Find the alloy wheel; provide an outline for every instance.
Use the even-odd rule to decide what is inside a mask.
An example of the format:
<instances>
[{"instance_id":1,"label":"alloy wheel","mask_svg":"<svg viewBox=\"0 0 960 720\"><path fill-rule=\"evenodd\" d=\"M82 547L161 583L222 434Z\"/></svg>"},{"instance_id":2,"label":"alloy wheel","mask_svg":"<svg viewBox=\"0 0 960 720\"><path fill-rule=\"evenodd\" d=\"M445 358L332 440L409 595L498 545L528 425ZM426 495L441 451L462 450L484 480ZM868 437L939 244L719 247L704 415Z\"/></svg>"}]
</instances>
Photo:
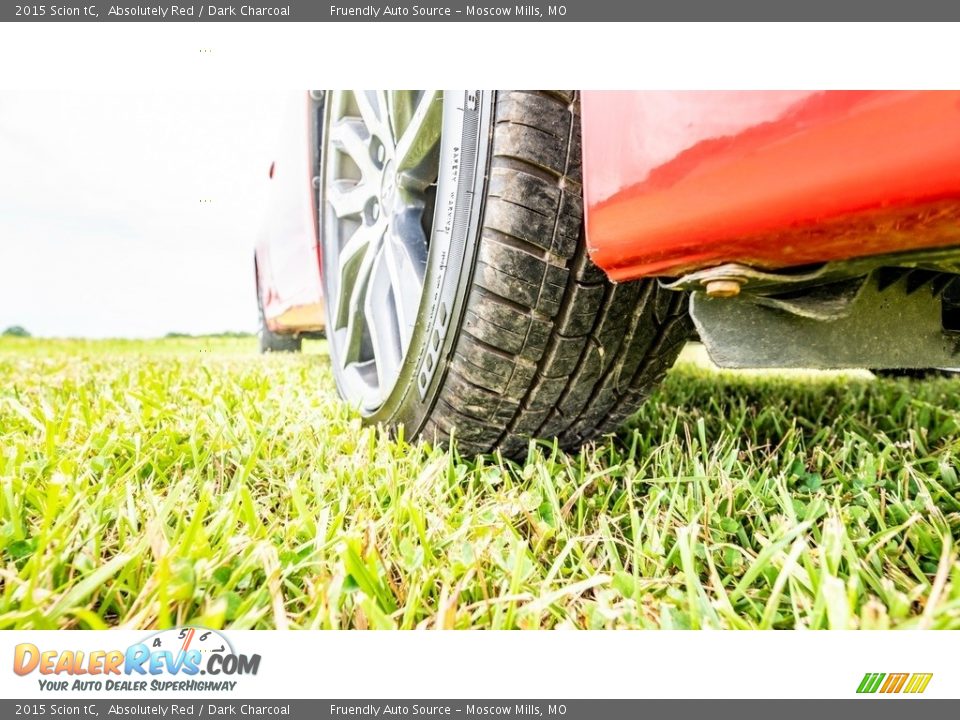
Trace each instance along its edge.
<instances>
[{"instance_id":1,"label":"alloy wheel","mask_svg":"<svg viewBox=\"0 0 960 720\"><path fill-rule=\"evenodd\" d=\"M327 335L335 347L331 355L340 366L342 382L348 385L348 395L360 400L361 409L371 413L384 402L397 381L419 315L431 233L443 119L443 93L438 91L338 91L328 94L321 209L324 275L332 323Z\"/></svg>"}]
</instances>

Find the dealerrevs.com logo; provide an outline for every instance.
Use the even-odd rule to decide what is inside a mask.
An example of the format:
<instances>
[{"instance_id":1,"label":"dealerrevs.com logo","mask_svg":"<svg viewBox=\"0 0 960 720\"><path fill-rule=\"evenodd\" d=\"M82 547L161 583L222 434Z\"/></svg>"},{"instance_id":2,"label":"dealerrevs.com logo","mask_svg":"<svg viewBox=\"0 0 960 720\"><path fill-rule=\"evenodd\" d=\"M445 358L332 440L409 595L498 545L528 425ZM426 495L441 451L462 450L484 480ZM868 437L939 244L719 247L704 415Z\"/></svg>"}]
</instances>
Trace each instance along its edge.
<instances>
[{"instance_id":1,"label":"dealerrevs.com logo","mask_svg":"<svg viewBox=\"0 0 960 720\"><path fill-rule=\"evenodd\" d=\"M39 648L31 643L17 644L14 655L14 672L21 677L37 673L40 690L47 691L110 691L114 692L143 691L233 691L238 683L235 677L257 675L262 656L237 653L224 635L218 632L197 627L181 627L157 633L123 650L100 650L88 651Z\"/></svg>"}]
</instances>

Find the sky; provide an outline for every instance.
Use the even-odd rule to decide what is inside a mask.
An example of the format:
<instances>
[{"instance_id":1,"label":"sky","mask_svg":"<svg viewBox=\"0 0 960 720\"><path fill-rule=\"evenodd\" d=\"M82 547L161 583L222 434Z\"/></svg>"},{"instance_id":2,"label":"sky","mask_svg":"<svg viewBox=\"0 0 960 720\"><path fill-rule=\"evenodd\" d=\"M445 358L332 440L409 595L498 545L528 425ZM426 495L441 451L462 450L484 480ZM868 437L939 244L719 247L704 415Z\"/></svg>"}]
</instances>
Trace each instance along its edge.
<instances>
[{"instance_id":1,"label":"sky","mask_svg":"<svg viewBox=\"0 0 960 720\"><path fill-rule=\"evenodd\" d=\"M253 270L253 246L259 228L263 226L269 166L279 142L281 122L291 92L155 92L146 87L139 91L92 93L76 91L0 92L0 329L19 324L36 336L71 337L156 337L171 332L255 331L257 323Z\"/></svg>"}]
</instances>

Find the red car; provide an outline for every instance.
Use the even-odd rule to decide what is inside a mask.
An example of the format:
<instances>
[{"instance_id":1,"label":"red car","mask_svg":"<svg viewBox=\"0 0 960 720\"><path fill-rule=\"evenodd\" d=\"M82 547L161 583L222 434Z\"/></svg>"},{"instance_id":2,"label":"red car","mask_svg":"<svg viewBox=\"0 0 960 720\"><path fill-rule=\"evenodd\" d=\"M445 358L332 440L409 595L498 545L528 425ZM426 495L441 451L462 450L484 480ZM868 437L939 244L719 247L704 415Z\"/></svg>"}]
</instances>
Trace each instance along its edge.
<instances>
[{"instance_id":1,"label":"red car","mask_svg":"<svg viewBox=\"0 0 960 720\"><path fill-rule=\"evenodd\" d=\"M454 435L465 452L522 453L531 437L555 438L567 449L616 428L660 380L688 338L699 337L721 367L856 367L908 369L956 366L960 336L960 165L960 92L806 92L327 91L310 93L286 137L288 161L271 169L279 190L268 233L257 249L257 280L266 349L295 349L300 335L325 329L338 390L366 419L442 442Z\"/></svg>"}]
</instances>

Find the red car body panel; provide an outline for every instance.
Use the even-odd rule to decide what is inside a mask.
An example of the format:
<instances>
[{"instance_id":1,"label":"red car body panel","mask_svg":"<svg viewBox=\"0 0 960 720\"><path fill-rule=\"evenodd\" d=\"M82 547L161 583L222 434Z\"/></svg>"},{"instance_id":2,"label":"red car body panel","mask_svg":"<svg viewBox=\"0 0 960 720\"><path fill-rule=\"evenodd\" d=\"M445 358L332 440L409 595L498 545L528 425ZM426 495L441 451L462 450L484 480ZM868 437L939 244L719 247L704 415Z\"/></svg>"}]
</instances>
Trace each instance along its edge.
<instances>
[{"instance_id":1,"label":"red car body panel","mask_svg":"<svg viewBox=\"0 0 960 720\"><path fill-rule=\"evenodd\" d=\"M646 276L674 276L724 262L738 262L764 268L780 268L916 249L960 245L960 91L926 91L583 92L582 101L584 182L587 240L592 259L616 281Z\"/></svg>"},{"instance_id":2,"label":"red car body panel","mask_svg":"<svg viewBox=\"0 0 960 720\"><path fill-rule=\"evenodd\" d=\"M264 316L268 327L274 332L295 331L319 331L325 327L325 310L321 279L320 247L318 241L311 166L311 144L308 111L309 103L305 93L297 93L288 103L280 131L278 145L266 181L269 187L266 215L255 249L257 285L263 304Z\"/></svg>"}]
</instances>

